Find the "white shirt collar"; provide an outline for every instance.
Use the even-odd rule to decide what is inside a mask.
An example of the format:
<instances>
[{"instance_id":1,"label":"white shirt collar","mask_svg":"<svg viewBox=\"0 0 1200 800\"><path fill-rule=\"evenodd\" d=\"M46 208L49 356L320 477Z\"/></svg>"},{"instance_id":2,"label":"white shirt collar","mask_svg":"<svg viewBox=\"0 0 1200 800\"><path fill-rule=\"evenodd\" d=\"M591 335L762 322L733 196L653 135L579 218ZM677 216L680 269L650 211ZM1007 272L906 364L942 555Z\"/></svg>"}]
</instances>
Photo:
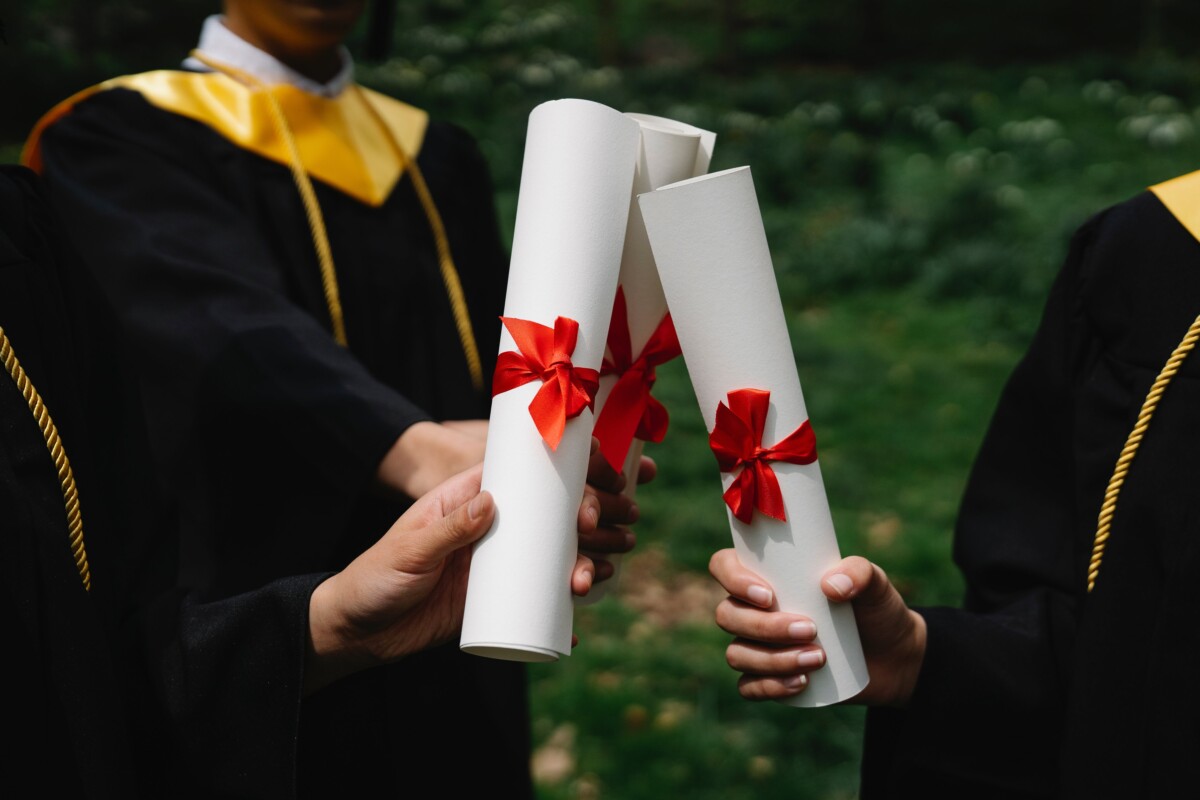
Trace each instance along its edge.
<instances>
[{"instance_id":1,"label":"white shirt collar","mask_svg":"<svg viewBox=\"0 0 1200 800\"><path fill-rule=\"evenodd\" d=\"M268 85L287 83L310 93L326 97L336 97L353 81L353 61L346 47L340 48L342 67L332 80L326 83L320 83L301 74L264 51L246 41L228 29L223 23L220 15L212 15L205 20L197 49L205 55L216 61L247 73ZM200 71L212 71L209 67L194 57L189 57L183 63L184 68Z\"/></svg>"}]
</instances>

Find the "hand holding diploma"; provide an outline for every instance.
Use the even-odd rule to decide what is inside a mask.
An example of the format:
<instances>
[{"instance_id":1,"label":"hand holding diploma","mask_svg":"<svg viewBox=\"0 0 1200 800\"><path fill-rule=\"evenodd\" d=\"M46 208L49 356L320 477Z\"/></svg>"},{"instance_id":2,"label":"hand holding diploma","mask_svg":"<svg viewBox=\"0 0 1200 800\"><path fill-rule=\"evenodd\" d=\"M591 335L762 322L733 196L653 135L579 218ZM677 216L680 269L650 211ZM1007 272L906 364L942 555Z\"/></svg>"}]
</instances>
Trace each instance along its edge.
<instances>
[{"instance_id":1,"label":"hand holding diploma","mask_svg":"<svg viewBox=\"0 0 1200 800\"><path fill-rule=\"evenodd\" d=\"M470 546L488 531L497 512L491 494L480 490L481 464L445 482L420 498L379 541L343 570L318 585L310 600L309 643L304 689L309 692L359 670L396 660L453 639L460 628L471 556ZM579 533L593 549L626 548L624 536L613 542L610 530L600 525L623 512L619 502L606 509L597 491L587 494L579 510ZM597 571L591 560L580 554L570 574L570 589L576 595L587 595Z\"/></svg>"},{"instance_id":2,"label":"hand holding diploma","mask_svg":"<svg viewBox=\"0 0 1200 800\"><path fill-rule=\"evenodd\" d=\"M841 702L861 692L869 679L851 609L831 603L818 587L819 578L841 558L818 459L818 437L809 421L750 171L744 167L675 183L638 196L653 254L721 477L737 558L771 580L779 608L809 616L817 628L815 635L825 655L824 668L813 674L803 693L783 698L789 705L815 707Z\"/></svg>"},{"instance_id":3,"label":"hand holding diploma","mask_svg":"<svg viewBox=\"0 0 1200 800\"><path fill-rule=\"evenodd\" d=\"M531 112L520 186L498 364L495 379L482 486L494 495L498 511L492 529L475 545L460 644L464 651L487 657L527 661L551 661L570 653L573 604L566 583L579 547L572 529L586 483L598 378L615 294L639 143L639 124L612 109L580 99L544 103Z\"/></svg>"},{"instance_id":4,"label":"hand holding diploma","mask_svg":"<svg viewBox=\"0 0 1200 800\"><path fill-rule=\"evenodd\" d=\"M825 664L825 653L815 641L816 627L809 617L777 610L774 591L764 579L742 565L732 548L716 552L709 563L710 572L730 595L716 607L716 624L737 638L727 647L726 658L730 666L741 673L739 692L748 700L778 700L796 696L807 687L809 673ZM845 703L905 707L914 689L924 656L926 631L924 618L907 607L902 597L880 567L860 557L848 557L823 576L820 587L832 604L852 603L870 680L865 689Z\"/></svg>"}]
</instances>

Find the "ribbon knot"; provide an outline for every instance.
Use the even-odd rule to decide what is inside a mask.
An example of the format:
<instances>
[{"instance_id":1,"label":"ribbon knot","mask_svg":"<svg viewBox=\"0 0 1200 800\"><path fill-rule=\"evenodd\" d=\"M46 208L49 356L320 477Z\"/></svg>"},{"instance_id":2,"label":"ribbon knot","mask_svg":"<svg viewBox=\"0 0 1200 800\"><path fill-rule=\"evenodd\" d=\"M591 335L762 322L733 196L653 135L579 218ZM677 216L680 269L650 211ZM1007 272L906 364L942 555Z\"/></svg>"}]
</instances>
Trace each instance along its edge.
<instances>
[{"instance_id":1,"label":"ribbon knot","mask_svg":"<svg viewBox=\"0 0 1200 800\"><path fill-rule=\"evenodd\" d=\"M622 287L618 287L607 340L608 354L603 362L600 375L619 375L602 409L594 430L604 457L615 470L621 471L634 438L657 443L663 440L669 424L669 415L665 407L650 394L656 380L656 367L680 355L681 350L670 314L665 315L637 357L633 358L626 302Z\"/></svg>"},{"instance_id":2,"label":"ribbon knot","mask_svg":"<svg viewBox=\"0 0 1200 800\"><path fill-rule=\"evenodd\" d=\"M787 520L777 476L768 462L783 462L803 465L813 463L817 458L815 435L808 420L777 444L767 447L762 446L762 437L769 405L770 391L755 389L739 389L728 394L729 406L719 402L714 428L708 439L722 473L742 469L723 497L736 518L745 523L751 523L755 507L764 514L782 521Z\"/></svg>"},{"instance_id":3,"label":"ribbon knot","mask_svg":"<svg viewBox=\"0 0 1200 800\"><path fill-rule=\"evenodd\" d=\"M543 384L529 405L529 411L540 434L552 450L556 450L565 430L566 420L580 415L585 408L593 408L599 377L597 370L574 366L571 359L577 341L579 325L575 320L561 316L556 318L553 329L531 321L505 317L500 318L516 343L518 350L499 353L493 383L493 397L537 379Z\"/></svg>"}]
</instances>

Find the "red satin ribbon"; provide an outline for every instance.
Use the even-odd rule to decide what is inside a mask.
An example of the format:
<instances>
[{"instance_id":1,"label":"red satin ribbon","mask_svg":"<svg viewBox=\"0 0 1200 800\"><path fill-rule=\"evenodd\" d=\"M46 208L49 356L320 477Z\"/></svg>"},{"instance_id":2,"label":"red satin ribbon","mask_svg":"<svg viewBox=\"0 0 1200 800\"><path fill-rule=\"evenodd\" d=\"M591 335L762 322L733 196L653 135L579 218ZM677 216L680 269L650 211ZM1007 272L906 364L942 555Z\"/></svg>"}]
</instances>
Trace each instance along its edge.
<instances>
[{"instance_id":1,"label":"red satin ribbon","mask_svg":"<svg viewBox=\"0 0 1200 800\"><path fill-rule=\"evenodd\" d=\"M504 317L500 318L517 345L519 351L506 351L499 354L493 382L493 397L535 380L544 382L529 405L529 410L537 428L548 445L555 450L560 442L568 419L578 416L586 408L593 408L599 377L597 370L573 366L571 359L577 341L579 325L575 320L560 316L555 320L554 329L531 321Z\"/></svg>"},{"instance_id":2,"label":"red satin ribbon","mask_svg":"<svg viewBox=\"0 0 1200 800\"><path fill-rule=\"evenodd\" d=\"M777 461L798 464L810 464L817 460L815 436L808 420L773 447L762 447L761 442L769 404L770 391L754 389L741 389L728 393L729 406L719 403L714 428L709 437L710 446L717 458L722 472L731 472L741 466L741 471L724 495L724 499L736 518L745 523L751 522L755 507L764 514L782 521L786 520L782 495L776 475L768 462Z\"/></svg>"},{"instance_id":3,"label":"red satin ribbon","mask_svg":"<svg viewBox=\"0 0 1200 800\"><path fill-rule=\"evenodd\" d=\"M665 407L650 394L656 379L655 367L680 355L681 351L670 314L665 315L636 359L633 358L626 302L622 287L618 287L607 341L609 353L602 365L600 376L612 374L619 376L604 404L593 432L600 443L601 452L610 465L618 472L622 471L627 454L635 437L644 441L662 442L668 427L670 417Z\"/></svg>"}]
</instances>

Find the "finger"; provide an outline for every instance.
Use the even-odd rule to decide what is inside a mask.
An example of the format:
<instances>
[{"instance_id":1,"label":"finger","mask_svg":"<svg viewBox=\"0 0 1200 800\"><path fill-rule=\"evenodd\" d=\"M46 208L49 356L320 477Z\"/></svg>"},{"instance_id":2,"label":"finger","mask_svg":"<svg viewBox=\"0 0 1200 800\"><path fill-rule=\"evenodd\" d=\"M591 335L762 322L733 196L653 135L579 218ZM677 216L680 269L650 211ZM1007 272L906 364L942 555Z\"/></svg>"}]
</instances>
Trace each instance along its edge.
<instances>
[{"instance_id":1,"label":"finger","mask_svg":"<svg viewBox=\"0 0 1200 800\"><path fill-rule=\"evenodd\" d=\"M580 532L578 537L580 549L592 553L625 553L633 549L636 543L636 535L630 529L619 526L609 526L586 532Z\"/></svg>"},{"instance_id":2,"label":"finger","mask_svg":"<svg viewBox=\"0 0 1200 800\"><path fill-rule=\"evenodd\" d=\"M589 460L587 479L587 483L603 491L618 493L625 487L626 479L622 472L613 468L601 452L599 448L599 441L596 437L592 437L592 448Z\"/></svg>"},{"instance_id":3,"label":"finger","mask_svg":"<svg viewBox=\"0 0 1200 800\"><path fill-rule=\"evenodd\" d=\"M824 665L826 658L824 651L817 645L799 648L786 648L768 647L753 641L738 639L727 647L726 660L730 667L740 672L762 676L769 676L786 678L801 673L807 673Z\"/></svg>"},{"instance_id":4,"label":"finger","mask_svg":"<svg viewBox=\"0 0 1200 800\"><path fill-rule=\"evenodd\" d=\"M419 574L429 572L437 568L451 553L476 541L487 532L493 519L495 510L494 500L489 492L480 492L445 516L429 525L405 532L395 568L405 572Z\"/></svg>"},{"instance_id":5,"label":"finger","mask_svg":"<svg viewBox=\"0 0 1200 800\"><path fill-rule=\"evenodd\" d=\"M784 678L744 675L739 679L738 686L740 694L746 699L758 701L769 700L776 700L794 696L800 693L807 687L808 681L807 675L800 674L788 678Z\"/></svg>"},{"instance_id":6,"label":"finger","mask_svg":"<svg viewBox=\"0 0 1200 800\"><path fill-rule=\"evenodd\" d=\"M730 595L747 603L764 608L771 608L775 602L775 596L773 590L761 577L742 566L733 549L725 549L715 553L710 559L709 570L712 575Z\"/></svg>"},{"instance_id":7,"label":"finger","mask_svg":"<svg viewBox=\"0 0 1200 800\"><path fill-rule=\"evenodd\" d=\"M577 519L577 531L582 535L594 532L599 528L601 517L601 504L599 499L596 495L585 488Z\"/></svg>"},{"instance_id":8,"label":"finger","mask_svg":"<svg viewBox=\"0 0 1200 800\"><path fill-rule=\"evenodd\" d=\"M609 579L615 574L616 568L614 564L602 557L598 557L588 553L588 557L592 560L596 570L593 585L594 585Z\"/></svg>"},{"instance_id":9,"label":"finger","mask_svg":"<svg viewBox=\"0 0 1200 800\"><path fill-rule=\"evenodd\" d=\"M652 481L657 475L657 464L650 456L642 455L639 462L637 474L637 484L640 485Z\"/></svg>"},{"instance_id":10,"label":"finger","mask_svg":"<svg viewBox=\"0 0 1200 800\"><path fill-rule=\"evenodd\" d=\"M616 566L606 558L606 554L601 554L582 549L581 548L580 553L591 559L595 569L595 573L593 581L593 586L612 577L616 571Z\"/></svg>"},{"instance_id":11,"label":"finger","mask_svg":"<svg viewBox=\"0 0 1200 800\"><path fill-rule=\"evenodd\" d=\"M571 588L573 593L579 596L586 596L592 587L596 572L595 566L590 558L580 552L577 556L576 563L571 576Z\"/></svg>"},{"instance_id":12,"label":"finger","mask_svg":"<svg viewBox=\"0 0 1200 800\"><path fill-rule=\"evenodd\" d=\"M482 464L478 464L448 479L419 498L397 521L394 526L406 530L421 528L447 516L455 509L466 503L479 493L482 475Z\"/></svg>"},{"instance_id":13,"label":"finger","mask_svg":"<svg viewBox=\"0 0 1200 800\"><path fill-rule=\"evenodd\" d=\"M857 556L852 556L842 560L840 564L825 575L821 584L823 592L833 601L840 602L855 599L859 602L868 604L884 602L890 594L891 586L886 574L881 568L864 558Z\"/></svg>"},{"instance_id":14,"label":"finger","mask_svg":"<svg viewBox=\"0 0 1200 800\"><path fill-rule=\"evenodd\" d=\"M812 620L801 615L775 611L768 611L748 605L733 598L726 598L716 608L716 621L719 627L732 635L759 642L777 645L794 645L810 643L816 637L816 627Z\"/></svg>"},{"instance_id":15,"label":"finger","mask_svg":"<svg viewBox=\"0 0 1200 800\"><path fill-rule=\"evenodd\" d=\"M636 503L626 495L602 490L590 485L585 488L585 495L592 495L599 504L599 525L627 525L635 523L639 519L640 513Z\"/></svg>"}]
</instances>

